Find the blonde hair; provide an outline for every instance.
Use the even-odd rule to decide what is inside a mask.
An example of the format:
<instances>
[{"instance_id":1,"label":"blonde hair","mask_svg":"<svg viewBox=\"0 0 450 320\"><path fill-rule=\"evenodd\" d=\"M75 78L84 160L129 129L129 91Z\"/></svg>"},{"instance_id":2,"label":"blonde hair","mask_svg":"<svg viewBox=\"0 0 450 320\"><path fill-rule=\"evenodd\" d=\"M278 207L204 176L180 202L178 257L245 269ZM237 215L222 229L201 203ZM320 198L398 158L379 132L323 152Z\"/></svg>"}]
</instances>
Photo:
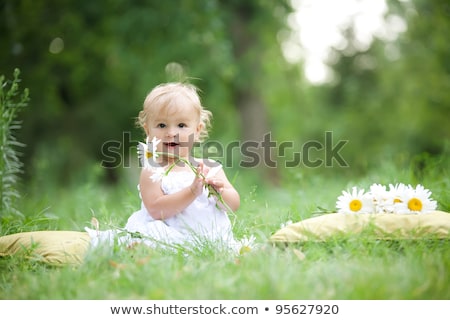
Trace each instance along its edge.
<instances>
[{"instance_id":1,"label":"blonde hair","mask_svg":"<svg viewBox=\"0 0 450 320\"><path fill-rule=\"evenodd\" d=\"M157 86L150 91L146 97L143 104L143 108L139 113L136 122L138 126L145 128L146 124L152 116L152 111L156 108L165 108L173 106L180 99L187 101L195 109L198 114L200 124L203 124L197 141L201 142L208 137L209 129L211 125L212 113L203 107L198 92L198 88L191 84L176 82L171 82L169 83L164 83Z\"/></svg>"}]
</instances>

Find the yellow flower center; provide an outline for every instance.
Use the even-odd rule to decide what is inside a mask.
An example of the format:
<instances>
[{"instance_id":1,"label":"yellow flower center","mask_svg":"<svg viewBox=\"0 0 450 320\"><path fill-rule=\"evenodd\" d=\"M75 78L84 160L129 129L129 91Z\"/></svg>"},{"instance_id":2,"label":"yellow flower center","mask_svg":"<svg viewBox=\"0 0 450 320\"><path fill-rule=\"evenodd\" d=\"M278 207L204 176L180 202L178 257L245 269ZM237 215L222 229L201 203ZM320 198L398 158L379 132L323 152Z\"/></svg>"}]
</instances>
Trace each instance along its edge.
<instances>
[{"instance_id":1,"label":"yellow flower center","mask_svg":"<svg viewBox=\"0 0 450 320\"><path fill-rule=\"evenodd\" d=\"M241 247L239 251L239 254L242 255L251 251L251 248L248 246L245 245Z\"/></svg>"},{"instance_id":2,"label":"yellow flower center","mask_svg":"<svg viewBox=\"0 0 450 320\"><path fill-rule=\"evenodd\" d=\"M423 205L420 199L416 198L411 198L408 202L408 208L412 211L421 211L423 206Z\"/></svg>"},{"instance_id":3,"label":"yellow flower center","mask_svg":"<svg viewBox=\"0 0 450 320\"><path fill-rule=\"evenodd\" d=\"M402 201L400 199L396 198L393 200L393 203L402 203Z\"/></svg>"},{"instance_id":4,"label":"yellow flower center","mask_svg":"<svg viewBox=\"0 0 450 320\"><path fill-rule=\"evenodd\" d=\"M152 157L153 155L153 153L149 151L147 151L146 154L146 158L148 159Z\"/></svg>"},{"instance_id":5,"label":"yellow flower center","mask_svg":"<svg viewBox=\"0 0 450 320\"><path fill-rule=\"evenodd\" d=\"M355 212L359 211L362 207L362 202L360 200L356 199L352 200L349 204L349 207L351 211Z\"/></svg>"}]
</instances>

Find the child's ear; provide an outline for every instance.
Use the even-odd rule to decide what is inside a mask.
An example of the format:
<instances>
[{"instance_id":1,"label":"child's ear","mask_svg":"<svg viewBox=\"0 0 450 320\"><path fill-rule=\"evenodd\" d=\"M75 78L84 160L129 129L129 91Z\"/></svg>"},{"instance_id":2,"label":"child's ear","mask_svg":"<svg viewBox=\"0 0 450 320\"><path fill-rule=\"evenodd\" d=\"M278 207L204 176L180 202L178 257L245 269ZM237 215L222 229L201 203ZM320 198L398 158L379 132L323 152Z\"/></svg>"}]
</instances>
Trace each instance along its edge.
<instances>
[{"instance_id":1,"label":"child's ear","mask_svg":"<svg viewBox=\"0 0 450 320\"><path fill-rule=\"evenodd\" d=\"M195 134L195 140L198 141L200 137L201 132L203 129L203 124L201 123L200 122L197 126Z\"/></svg>"},{"instance_id":2,"label":"child's ear","mask_svg":"<svg viewBox=\"0 0 450 320\"><path fill-rule=\"evenodd\" d=\"M144 123L143 128L145 132L147 137L151 136L150 135L150 130L149 130L147 125L145 124Z\"/></svg>"}]
</instances>

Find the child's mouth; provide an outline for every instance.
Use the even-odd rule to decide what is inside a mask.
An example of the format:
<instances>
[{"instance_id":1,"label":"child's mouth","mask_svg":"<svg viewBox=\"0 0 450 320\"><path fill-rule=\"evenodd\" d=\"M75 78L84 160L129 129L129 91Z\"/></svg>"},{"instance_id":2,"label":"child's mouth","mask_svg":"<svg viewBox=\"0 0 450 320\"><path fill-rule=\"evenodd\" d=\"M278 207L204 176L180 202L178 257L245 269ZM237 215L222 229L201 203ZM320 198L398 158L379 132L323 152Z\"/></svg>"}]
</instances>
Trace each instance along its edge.
<instances>
[{"instance_id":1,"label":"child's mouth","mask_svg":"<svg viewBox=\"0 0 450 320\"><path fill-rule=\"evenodd\" d=\"M174 147L180 146L179 145L179 143L173 142L167 142L163 144L165 145L165 146L173 148Z\"/></svg>"}]
</instances>

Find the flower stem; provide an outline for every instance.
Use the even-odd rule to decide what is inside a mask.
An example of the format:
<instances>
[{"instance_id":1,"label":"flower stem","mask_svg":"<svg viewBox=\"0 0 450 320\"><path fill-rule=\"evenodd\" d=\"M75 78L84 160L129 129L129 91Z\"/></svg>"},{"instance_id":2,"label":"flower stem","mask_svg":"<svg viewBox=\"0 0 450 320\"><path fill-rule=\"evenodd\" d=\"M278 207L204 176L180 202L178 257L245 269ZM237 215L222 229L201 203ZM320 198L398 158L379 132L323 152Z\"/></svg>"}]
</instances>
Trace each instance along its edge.
<instances>
[{"instance_id":1,"label":"flower stem","mask_svg":"<svg viewBox=\"0 0 450 320\"><path fill-rule=\"evenodd\" d=\"M172 169L180 162L182 162L188 166L196 175L201 177L204 181L206 178L203 174L198 172L197 168L188 160L177 155L168 153L157 152L156 154L158 155L171 157L176 159L167 169L165 175L167 176ZM227 212L233 216L233 223L232 223L234 226L235 216L234 211L227 205L222 196L222 195L209 184L207 184L207 188L210 195L214 195L221 204L223 205Z\"/></svg>"}]
</instances>

